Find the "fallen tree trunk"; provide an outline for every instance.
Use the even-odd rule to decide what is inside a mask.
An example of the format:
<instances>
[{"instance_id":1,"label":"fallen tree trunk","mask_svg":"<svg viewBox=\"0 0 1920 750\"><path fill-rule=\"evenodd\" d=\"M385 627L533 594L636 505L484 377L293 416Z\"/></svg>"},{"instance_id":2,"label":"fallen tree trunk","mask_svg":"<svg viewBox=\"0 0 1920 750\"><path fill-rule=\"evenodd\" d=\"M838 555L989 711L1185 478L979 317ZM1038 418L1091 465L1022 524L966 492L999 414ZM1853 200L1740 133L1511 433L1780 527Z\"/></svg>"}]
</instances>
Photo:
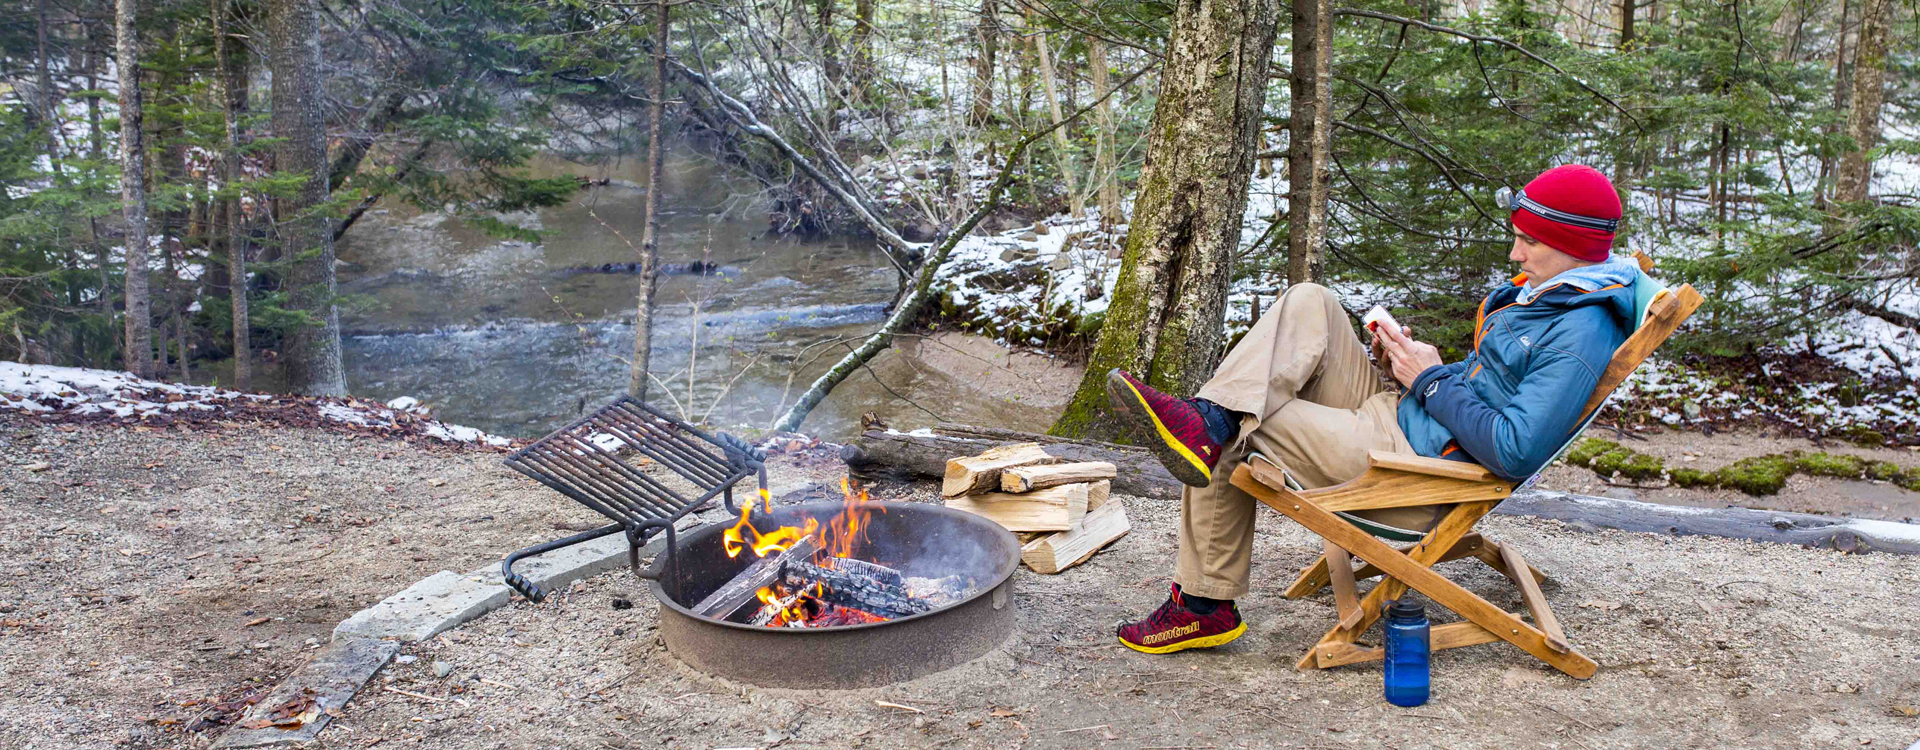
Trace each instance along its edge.
<instances>
[{"instance_id":1,"label":"fallen tree trunk","mask_svg":"<svg viewBox=\"0 0 1920 750\"><path fill-rule=\"evenodd\" d=\"M1051 455L1075 462L1097 461L1110 463L1117 467L1111 490L1122 494L1165 498L1178 497L1181 485L1150 452L1139 448L1101 442L1058 438L1041 434L957 425L942 425L933 429L931 435L905 433L888 430L870 430L846 444L840 453L852 474L864 480L919 481L923 479L944 479L948 458L976 455L989 448L1025 442L1037 442Z\"/></svg>"},{"instance_id":2,"label":"fallen tree trunk","mask_svg":"<svg viewBox=\"0 0 1920 750\"><path fill-rule=\"evenodd\" d=\"M1531 490L1516 493L1496 508L1498 514L1532 516L1563 521L1581 528L1598 528L1688 536L1707 536L1835 549L1847 553L1882 552L1909 555L1920 554L1920 525L1742 508L1695 508L1586 496L1553 491Z\"/></svg>"}]
</instances>

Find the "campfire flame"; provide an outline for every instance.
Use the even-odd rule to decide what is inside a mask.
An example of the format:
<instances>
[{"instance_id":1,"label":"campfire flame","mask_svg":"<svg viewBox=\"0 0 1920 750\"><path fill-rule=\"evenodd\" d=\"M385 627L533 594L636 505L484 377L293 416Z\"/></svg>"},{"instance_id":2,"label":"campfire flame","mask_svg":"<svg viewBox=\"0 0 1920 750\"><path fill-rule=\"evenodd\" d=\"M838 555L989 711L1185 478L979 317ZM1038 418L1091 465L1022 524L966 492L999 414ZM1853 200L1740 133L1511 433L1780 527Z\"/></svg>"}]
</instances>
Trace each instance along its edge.
<instances>
[{"instance_id":1,"label":"campfire flame","mask_svg":"<svg viewBox=\"0 0 1920 750\"><path fill-rule=\"evenodd\" d=\"M864 487L856 490L848 478L843 477L840 484L845 500L844 512L828 520L824 530L816 519L808 517L802 526L781 526L763 532L753 524L754 503L742 504L740 519L723 533L723 547L729 558L736 558L745 550L751 550L756 557L764 557L776 551L785 551L802 539L813 535L822 547L811 561L832 566L832 558L855 558L855 548L865 541L870 513L885 509L871 503ZM765 624L771 627L818 627L883 622L889 618L861 610L828 603L819 599L825 592L823 584L815 583L794 591L782 584L764 587L755 593L765 612L769 608L774 614ZM770 513L770 498L763 488L760 492L762 513Z\"/></svg>"},{"instance_id":2,"label":"campfire flame","mask_svg":"<svg viewBox=\"0 0 1920 750\"><path fill-rule=\"evenodd\" d=\"M753 503L743 504L739 521L723 533L723 547L730 558L737 558L743 549L751 549L757 557L763 557L777 550L783 551L806 536L817 535L825 555L837 557L852 557L856 542L864 537L865 521L872 511L866 490L862 488L856 493L847 477L843 477L840 484L845 498L845 511L829 521L827 530L822 534L817 520L808 517L802 527L782 526L763 533L752 524ZM770 499L764 488L761 493L763 512L770 513Z\"/></svg>"}]
</instances>

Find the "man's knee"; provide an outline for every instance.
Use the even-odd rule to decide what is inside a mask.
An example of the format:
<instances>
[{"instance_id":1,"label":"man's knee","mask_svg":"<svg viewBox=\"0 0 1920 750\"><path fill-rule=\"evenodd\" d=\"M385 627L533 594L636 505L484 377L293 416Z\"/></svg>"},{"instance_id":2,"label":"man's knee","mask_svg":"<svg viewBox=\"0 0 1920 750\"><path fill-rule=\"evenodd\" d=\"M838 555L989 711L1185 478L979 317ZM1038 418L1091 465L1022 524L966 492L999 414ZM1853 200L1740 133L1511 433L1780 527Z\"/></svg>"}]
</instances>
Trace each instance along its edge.
<instances>
[{"instance_id":1,"label":"man's knee","mask_svg":"<svg viewBox=\"0 0 1920 750\"><path fill-rule=\"evenodd\" d=\"M1281 296L1280 307L1299 306L1306 308L1322 308L1330 303L1339 307L1339 297L1330 289L1314 282L1301 282L1289 286Z\"/></svg>"}]
</instances>

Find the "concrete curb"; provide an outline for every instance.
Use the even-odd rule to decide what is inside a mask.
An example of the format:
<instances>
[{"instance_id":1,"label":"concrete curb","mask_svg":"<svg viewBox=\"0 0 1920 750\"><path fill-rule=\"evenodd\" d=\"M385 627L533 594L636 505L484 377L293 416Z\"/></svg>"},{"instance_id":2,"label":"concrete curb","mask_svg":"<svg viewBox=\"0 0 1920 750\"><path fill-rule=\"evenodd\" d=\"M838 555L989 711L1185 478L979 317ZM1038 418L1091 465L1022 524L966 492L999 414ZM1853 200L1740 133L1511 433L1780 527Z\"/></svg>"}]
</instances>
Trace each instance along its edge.
<instances>
[{"instance_id":1,"label":"concrete curb","mask_svg":"<svg viewBox=\"0 0 1920 750\"><path fill-rule=\"evenodd\" d=\"M327 727L332 718L326 711L340 708L358 692L401 648L398 642L366 638L336 639L243 715L234 728L226 732L212 747L216 750L232 750L280 745L311 743ZM313 691L314 718L295 729L288 730L271 727L256 729L239 728L239 725L258 719L309 691Z\"/></svg>"},{"instance_id":2,"label":"concrete curb","mask_svg":"<svg viewBox=\"0 0 1920 750\"><path fill-rule=\"evenodd\" d=\"M214 743L215 750L312 743L331 720L324 709L344 706L400 649L401 643L423 641L509 604L513 592L504 584L498 564L461 574L443 569L337 624L330 644L253 708L238 723L251 721L313 688L316 704L323 708L317 717L296 730L231 728ZM575 581L616 569L626 562L626 536L615 534L520 562L515 570L548 592L560 591ZM705 517L691 514L678 529L683 531L727 519L724 507L708 511ZM771 488L770 493L785 500L792 492L817 489L827 485L810 483ZM665 535L658 535L640 550L642 560L664 551Z\"/></svg>"}]
</instances>

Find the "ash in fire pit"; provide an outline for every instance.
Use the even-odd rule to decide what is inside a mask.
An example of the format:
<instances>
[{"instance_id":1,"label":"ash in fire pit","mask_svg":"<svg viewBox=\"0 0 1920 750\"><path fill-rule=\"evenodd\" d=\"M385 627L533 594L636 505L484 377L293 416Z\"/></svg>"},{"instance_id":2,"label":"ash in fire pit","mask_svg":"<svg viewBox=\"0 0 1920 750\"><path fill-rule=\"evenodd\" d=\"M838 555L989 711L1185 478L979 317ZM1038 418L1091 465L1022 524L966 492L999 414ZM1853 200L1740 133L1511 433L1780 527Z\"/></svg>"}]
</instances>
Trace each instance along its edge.
<instances>
[{"instance_id":1,"label":"ash in fire pit","mask_svg":"<svg viewBox=\"0 0 1920 750\"><path fill-rule=\"evenodd\" d=\"M859 556L884 547L867 539L874 509L863 489L856 494L843 478L844 510L822 527L816 518L807 517L801 526L779 526L762 533L753 523L754 505L744 505L739 521L722 535L729 556L738 557L747 549L759 559L694 607L694 612L708 617L766 627L805 628L877 623L920 614L959 602L979 588L976 578L962 574L978 565L959 565L958 572L937 577L907 576L895 568ZM764 497L761 506L763 517L772 509Z\"/></svg>"}]
</instances>

